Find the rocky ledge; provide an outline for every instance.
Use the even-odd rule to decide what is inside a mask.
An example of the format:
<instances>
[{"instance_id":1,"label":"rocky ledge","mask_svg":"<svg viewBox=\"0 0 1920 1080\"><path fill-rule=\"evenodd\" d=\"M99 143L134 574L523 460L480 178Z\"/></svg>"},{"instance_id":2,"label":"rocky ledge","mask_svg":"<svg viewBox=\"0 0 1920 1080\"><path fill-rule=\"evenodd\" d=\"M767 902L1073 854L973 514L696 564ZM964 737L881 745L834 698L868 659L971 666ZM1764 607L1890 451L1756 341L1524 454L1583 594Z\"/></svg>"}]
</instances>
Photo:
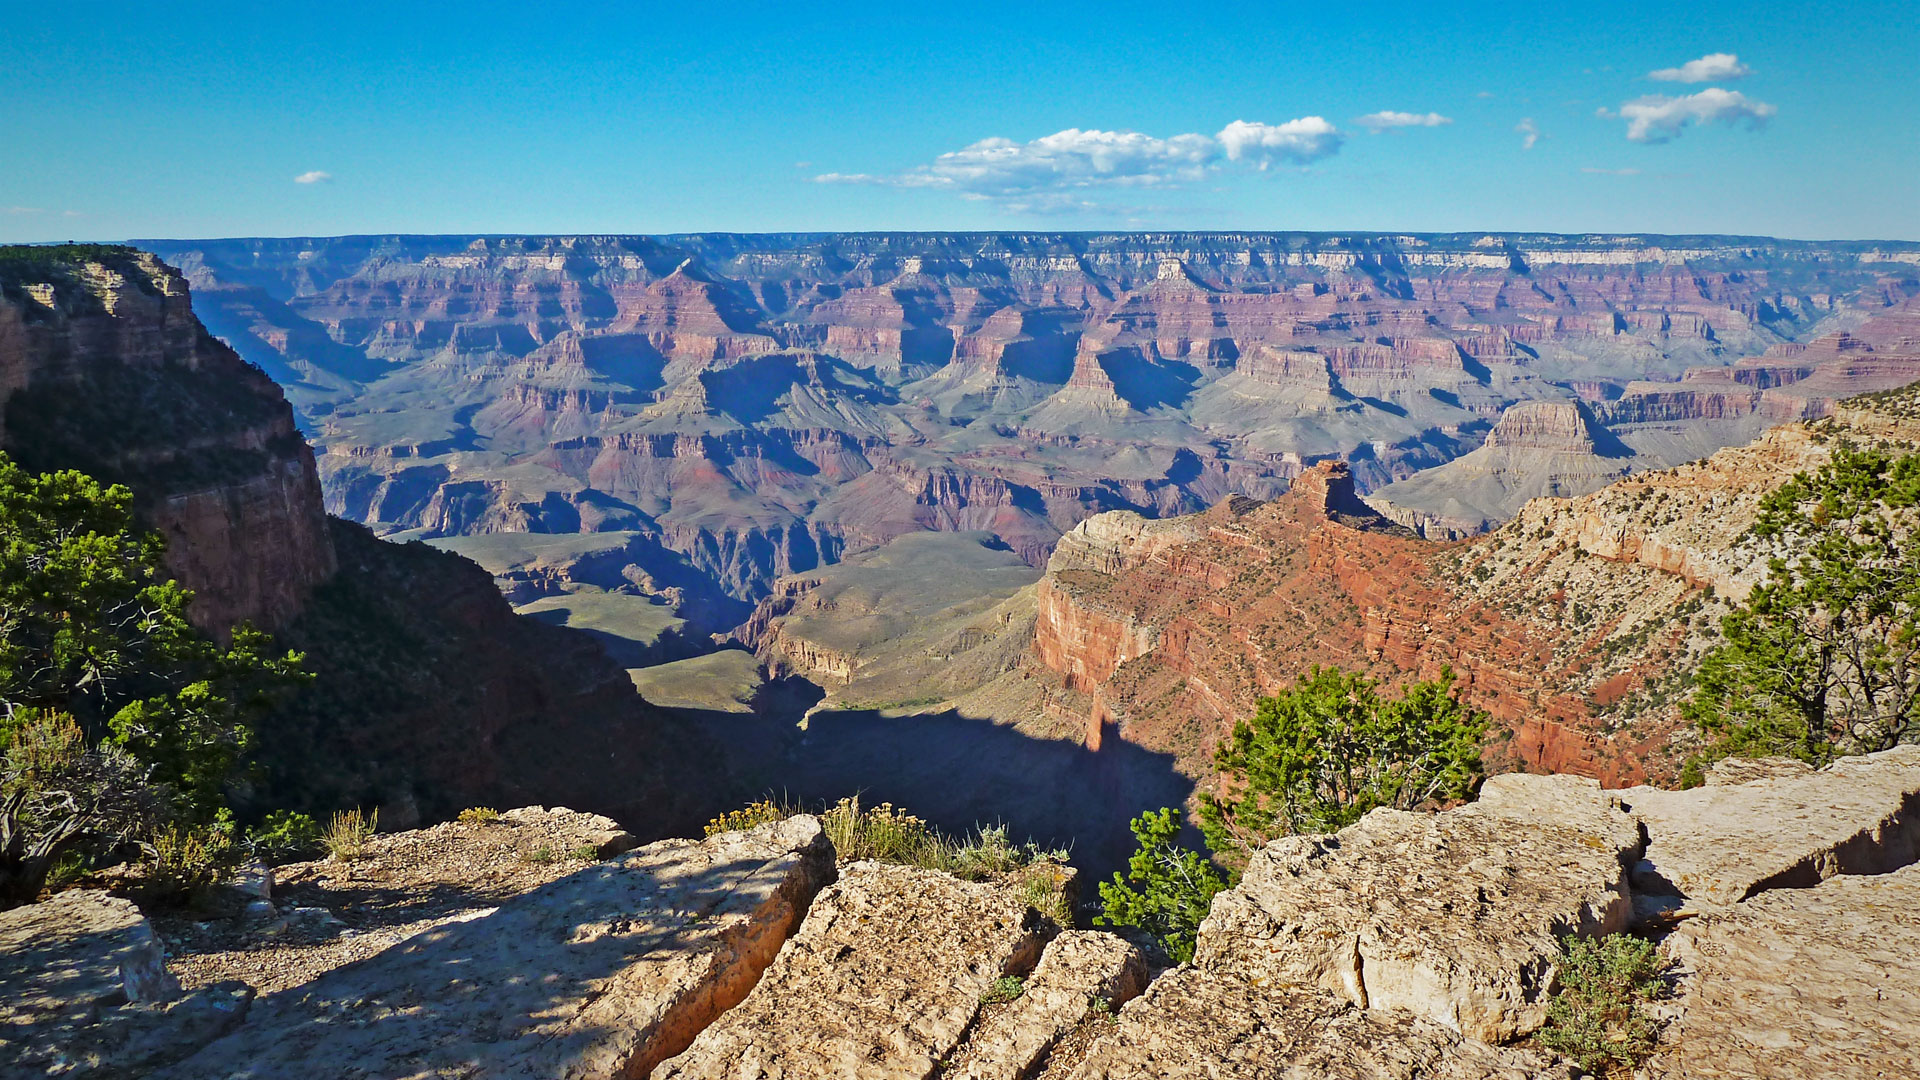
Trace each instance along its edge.
<instances>
[{"instance_id":1,"label":"rocky ledge","mask_svg":"<svg viewBox=\"0 0 1920 1080\"><path fill-rule=\"evenodd\" d=\"M672 840L559 868L544 883L259 999L241 982L207 985L184 996L149 925L125 900L79 891L0 915L0 1071L9 1076L354 1077L989 1078L1069 1080L1164 1077L1573 1078L1579 1069L1536 1041L1560 982L1563 939L1629 929L1655 939L1673 967L1658 1046L1641 1071L1648 1077L1884 1077L1909 1075L1920 1046L1920 860L1920 748L1905 748L1812 770L1782 762L1729 764L1697 791L1609 790L1575 776L1496 776L1474 804L1432 815L1379 810L1337 834L1284 838L1263 849L1201 927L1196 961L1153 975L1127 940L1050 923L1014 882L965 882L932 870L836 859L817 820L804 816L702 841ZM443 873L460 874L459 848L498 852L502 839L471 823L385 838L385 859L434 850ZM506 815L518 829L587 829L616 849L621 839L604 820L533 811ZM322 863L281 872L311 883Z\"/></svg>"}]
</instances>

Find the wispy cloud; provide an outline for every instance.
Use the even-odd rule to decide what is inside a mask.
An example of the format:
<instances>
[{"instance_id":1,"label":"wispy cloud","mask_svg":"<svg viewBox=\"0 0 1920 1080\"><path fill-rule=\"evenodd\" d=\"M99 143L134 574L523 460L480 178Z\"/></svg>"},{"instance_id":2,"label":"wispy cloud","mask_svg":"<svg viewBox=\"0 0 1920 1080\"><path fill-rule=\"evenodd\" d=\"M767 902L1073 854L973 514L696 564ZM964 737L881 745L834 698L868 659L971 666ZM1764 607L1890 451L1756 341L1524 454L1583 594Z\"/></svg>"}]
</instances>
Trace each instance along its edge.
<instances>
[{"instance_id":1,"label":"wispy cloud","mask_svg":"<svg viewBox=\"0 0 1920 1080\"><path fill-rule=\"evenodd\" d=\"M10 206L5 208L6 213L12 215L24 215L39 214L47 212L44 208L21 206Z\"/></svg>"},{"instance_id":2,"label":"wispy cloud","mask_svg":"<svg viewBox=\"0 0 1920 1080\"><path fill-rule=\"evenodd\" d=\"M1522 145L1522 150L1531 150L1536 146L1540 139L1544 137L1532 117L1523 118L1513 129L1523 136Z\"/></svg>"},{"instance_id":3,"label":"wispy cloud","mask_svg":"<svg viewBox=\"0 0 1920 1080\"><path fill-rule=\"evenodd\" d=\"M1605 175L1623 177L1639 176L1642 170L1635 168L1606 168L1590 167L1582 167L1580 171L1585 174L1598 175Z\"/></svg>"},{"instance_id":4,"label":"wispy cloud","mask_svg":"<svg viewBox=\"0 0 1920 1080\"><path fill-rule=\"evenodd\" d=\"M301 174L293 178L294 183L305 185L328 183L334 179L331 173L320 170L313 170Z\"/></svg>"},{"instance_id":5,"label":"wispy cloud","mask_svg":"<svg viewBox=\"0 0 1920 1080\"><path fill-rule=\"evenodd\" d=\"M1275 165L1303 166L1338 152L1345 136L1330 122L1316 115L1273 124L1235 120L1213 135L1190 133L1161 138L1138 132L1072 128L1024 142L996 136L938 156L933 162L893 174L826 172L813 177L816 183L877 185L951 190L964 198L993 201L1020 212L1051 213L1104 209L1089 197L1092 190L1106 188L1170 188L1199 181L1230 165L1266 170Z\"/></svg>"},{"instance_id":6,"label":"wispy cloud","mask_svg":"<svg viewBox=\"0 0 1920 1080\"><path fill-rule=\"evenodd\" d=\"M1760 128L1778 111L1776 106L1749 98L1741 93L1717 88L1708 88L1692 94L1678 96L1650 95L1623 104L1616 113L1603 108L1596 113L1602 117L1626 119L1629 141L1645 143L1662 143L1676 138L1688 124L1703 124L1717 121L1732 124L1744 123L1750 129Z\"/></svg>"},{"instance_id":7,"label":"wispy cloud","mask_svg":"<svg viewBox=\"0 0 1920 1080\"><path fill-rule=\"evenodd\" d=\"M1387 110L1371 113L1357 118L1356 122L1376 134L1386 131L1417 127L1437 127L1451 124L1453 119L1435 112L1422 114Z\"/></svg>"},{"instance_id":8,"label":"wispy cloud","mask_svg":"<svg viewBox=\"0 0 1920 1080\"><path fill-rule=\"evenodd\" d=\"M1692 84L1742 78L1752 74L1752 69L1740 61L1734 53L1712 53L1678 66L1651 71L1646 77L1651 80Z\"/></svg>"}]
</instances>

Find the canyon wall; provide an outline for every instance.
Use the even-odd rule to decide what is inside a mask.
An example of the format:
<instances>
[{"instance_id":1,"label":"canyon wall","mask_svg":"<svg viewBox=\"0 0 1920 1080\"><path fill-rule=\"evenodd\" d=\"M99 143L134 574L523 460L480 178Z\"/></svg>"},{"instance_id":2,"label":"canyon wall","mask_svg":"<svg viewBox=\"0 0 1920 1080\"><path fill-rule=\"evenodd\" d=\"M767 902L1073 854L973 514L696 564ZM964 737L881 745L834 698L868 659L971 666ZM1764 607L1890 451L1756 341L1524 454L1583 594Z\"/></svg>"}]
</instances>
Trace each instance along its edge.
<instances>
[{"instance_id":1,"label":"canyon wall","mask_svg":"<svg viewBox=\"0 0 1920 1080\"><path fill-rule=\"evenodd\" d=\"M1454 669L1465 696L1497 721L1489 756L1494 767L1580 773L1616 783L1672 777L1690 745L1677 713L1699 655L1716 637L1719 616L1764 577L1774 550L1747 534L1764 498L1795 474L1823 465L1835 437L1909 450L1920 442L1911 389L1842 402L1827 419L1778 427L1753 442L1677 468L1640 473L1578 498L1535 498L1498 531L1463 543L1420 540L1383 517L1340 512L1337 500L1351 497L1351 476L1338 464L1317 465L1274 501L1235 500L1190 517L1143 525L1125 513L1092 518L1063 540L1043 582L1033 661L1081 693L1077 706L1089 745L1113 735L1178 756L1190 775L1208 776L1212 747L1264 696L1290 684L1312 664L1337 664L1397 683Z\"/></svg>"},{"instance_id":2,"label":"canyon wall","mask_svg":"<svg viewBox=\"0 0 1920 1080\"><path fill-rule=\"evenodd\" d=\"M546 801L617 810L641 832L657 835L696 827L720 797L711 748L675 718L647 705L590 636L516 617L486 571L455 555L377 540L361 526L327 518L315 461L278 386L201 327L181 277L150 254L119 247L0 248L0 447L30 470L74 468L130 487L138 514L167 538L165 570L196 593L189 614L216 635L243 619L273 631L280 644L301 651L316 681L254 723L260 775L234 798L240 809L382 807L382 822L397 827L453 815L466 806Z\"/></svg>"},{"instance_id":3,"label":"canyon wall","mask_svg":"<svg viewBox=\"0 0 1920 1080\"><path fill-rule=\"evenodd\" d=\"M314 463L282 392L271 380L205 331L194 316L187 283L151 254L119 249L84 249L79 253L0 259L0 446L29 469L77 468L133 489L140 512L167 539L166 568L197 595L190 614L201 627L222 633L242 619L273 630L288 621L336 566Z\"/></svg>"},{"instance_id":4,"label":"canyon wall","mask_svg":"<svg viewBox=\"0 0 1920 1080\"><path fill-rule=\"evenodd\" d=\"M1777 354L1905 302L1917 289L1904 245L1813 244L1755 238L1642 236L1029 233L347 238L153 242L187 274L208 325L285 384L315 445L329 508L389 535L628 531L652 538L737 601L757 603L777 580L920 531L991 531L1036 569L1080 520L1115 509L1158 518L1197 511L1234 494L1270 499L1315 461L1345 459L1363 493L1474 451L1510 406L1587 400L1596 422L1623 439L1627 465L1671 465L1750 438L1767 422L1819 414L1792 386L1817 382L1815 359ZM1878 345L1833 368L1821 395L1867 387L1890 354ZM1771 355L1770 368L1721 376L1736 359Z\"/></svg>"}]
</instances>

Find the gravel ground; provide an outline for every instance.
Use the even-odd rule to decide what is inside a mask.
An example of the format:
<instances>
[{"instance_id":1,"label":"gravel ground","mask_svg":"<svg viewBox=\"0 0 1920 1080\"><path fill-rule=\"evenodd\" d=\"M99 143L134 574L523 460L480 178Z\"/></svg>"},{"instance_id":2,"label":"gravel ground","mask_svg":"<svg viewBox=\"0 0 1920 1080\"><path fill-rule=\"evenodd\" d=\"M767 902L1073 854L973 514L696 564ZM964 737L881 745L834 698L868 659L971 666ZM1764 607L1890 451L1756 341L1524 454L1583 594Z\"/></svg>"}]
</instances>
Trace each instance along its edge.
<instances>
[{"instance_id":1,"label":"gravel ground","mask_svg":"<svg viewBox=\"0 0 1920 1080\"><path fill-rule=\"evenodd\" d=\"M372 838L361 856L346 861L331 859L274 867L271 902L246 905L251 898L230 893L216 900L207 913L150 915L151 922L167 947L169 971L188 989L237 978L267 994L298 986L334 968L370 956L428 929L486 914L506 900L569 875L592 862L632 846L632 838L605 817L536 807L506 812L486 824L455 822Z\"/></svg>"}]
</instances>

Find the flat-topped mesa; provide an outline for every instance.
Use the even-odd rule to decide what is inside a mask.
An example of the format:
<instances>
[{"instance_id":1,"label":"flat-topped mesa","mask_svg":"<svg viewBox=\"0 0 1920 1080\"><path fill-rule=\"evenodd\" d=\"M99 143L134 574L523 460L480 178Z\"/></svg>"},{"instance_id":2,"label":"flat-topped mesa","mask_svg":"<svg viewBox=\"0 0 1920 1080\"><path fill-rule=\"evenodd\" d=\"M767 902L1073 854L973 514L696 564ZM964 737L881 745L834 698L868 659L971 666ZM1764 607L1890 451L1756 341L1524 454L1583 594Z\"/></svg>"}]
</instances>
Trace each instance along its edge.
<instances>
[{"instance_id":1,"label":"flat-topped mesa","mask_svg":"<svg viewBox=\"0 0 1920 1080\"><path fill-rule=\"evenodd\" d=\"M1489 448L1526 449L1590 454L1595 452L1599 437L1592 414L1578 401L1564 402L1526 402L1509 407L1487 435L1484 445Z\"/></svg>"},{"instance_id":2,"label":"flat-topped mesa","mask_svg":"<svg viewBox=\"0 0 1920 1080\"><path fill-rule=\"evenodd\" d=\"M1392 522L1358 497L1349 465L1340 459L1315 463L1295 478L1283 499L1296 507L1303 520L1319 517L1357 530L1387 532L1409 536L1415 535L1411 531Z\"/></svg>"},{"instance_id":3,"label":"flat-topped mesa","mask_svg":"<svg viewBox=\"0 0 1920 1080\"><path fill-rule=\"evenodd\" d=\"M167 539L166 570L199 596L189 613L197 624L218 633L243 620L274 629L296 614L308 593L334 571L335 555L327 533L315 463L278 386L203 329L193 313L186 280L152 254L112 246L35 250L0 263L0 447L32 470L75 468L133 489L140 514Z\"/></svg>"}]
</instances>

